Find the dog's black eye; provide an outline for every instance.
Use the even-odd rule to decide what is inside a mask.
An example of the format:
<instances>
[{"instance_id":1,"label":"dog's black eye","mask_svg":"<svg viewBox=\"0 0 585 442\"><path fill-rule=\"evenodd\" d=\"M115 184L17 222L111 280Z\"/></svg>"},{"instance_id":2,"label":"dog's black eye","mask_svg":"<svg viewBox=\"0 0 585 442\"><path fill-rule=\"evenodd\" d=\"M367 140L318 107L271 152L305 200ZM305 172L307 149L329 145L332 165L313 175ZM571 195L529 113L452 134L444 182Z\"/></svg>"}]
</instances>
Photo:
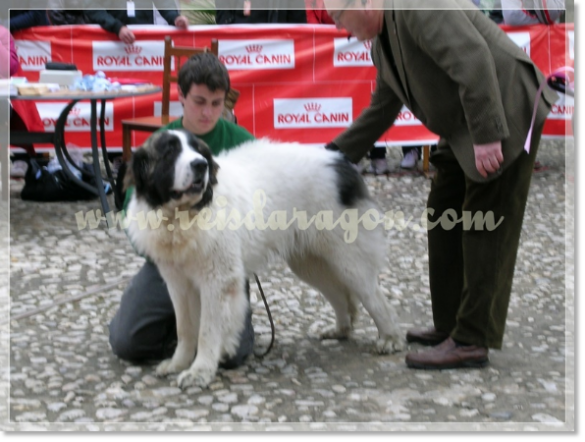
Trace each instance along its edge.
<instances>
[{"instance_id":1,"label":"dog's black eye","mask_svg":"<svg viewBox=\"0 0 585 442\"><path fill-rule=\"evenodd\" d=\"M170 197L173 199L180 199L182 197L183 193L184 192L171 191L170 193Z\"/></svg>"}]
</instances>

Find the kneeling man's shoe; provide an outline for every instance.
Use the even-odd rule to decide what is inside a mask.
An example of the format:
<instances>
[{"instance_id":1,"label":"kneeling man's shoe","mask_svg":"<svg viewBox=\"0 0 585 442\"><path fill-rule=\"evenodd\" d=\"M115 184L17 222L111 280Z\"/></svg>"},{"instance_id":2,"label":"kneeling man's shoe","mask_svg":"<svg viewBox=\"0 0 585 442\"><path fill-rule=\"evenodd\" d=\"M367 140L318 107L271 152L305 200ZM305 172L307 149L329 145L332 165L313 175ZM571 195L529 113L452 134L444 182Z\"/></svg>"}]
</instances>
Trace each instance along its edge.
<instances>
[{"instance_id":1,"label":"kneeling man's shoe","mask_svg":"<svg viewBox=\"0 0 585 442\"><path fill-rule=\"evenodd\" d=\"M437 330L433 327L425 329L412 329L407 332L406 336L407 342L412 343L418 343L429 346L434 346L439 344L449 337L448 333Z\"/></svg>"},{"instance_id":2,"label":"kneeling man's shoe","mask_svg":"<svg viewBox=\"0 0 585 442\"><path fill-rule=\"evenodd\" d=\"M481 368L487 366L489 362L488 353L488 348L471 345L462 345L455 342L451 337L440 344L424 352L407 354L405 361L409 368L426 369L440 369L473 368Z\"/></svg>"}]
</instances>

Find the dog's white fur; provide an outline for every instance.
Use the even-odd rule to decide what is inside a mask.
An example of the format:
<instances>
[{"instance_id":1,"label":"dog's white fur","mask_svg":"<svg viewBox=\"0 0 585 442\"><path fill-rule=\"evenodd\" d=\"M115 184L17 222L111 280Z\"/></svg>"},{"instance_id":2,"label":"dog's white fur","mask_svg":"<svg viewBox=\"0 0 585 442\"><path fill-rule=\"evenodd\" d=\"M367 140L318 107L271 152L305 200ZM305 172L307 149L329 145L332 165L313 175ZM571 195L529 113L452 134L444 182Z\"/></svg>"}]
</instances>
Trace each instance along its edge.
<instances>
[{"instance_id":1,"label":"dog's white fur","mask_svg":"<svg viewBox=\"0 0 585 442\"><path fill-rule=\"evenodd\" d=\"M184 191L192 184L194 179L193 175L193 171L190 165L192 162L197 160L206 161L202 155L194 150L185 147L183 148L180 156L177 160L175 168L174 182L173 189L177 191ZM186 146L189 144L185 133L180 131L175 131L177 135L181 140L182 146ZM204 186L206 186L210 177L207 174L204 178Z\"/></svg>"},{"instance_id":2,"label":"dog's white fur","mask_svg":"<svg viewBox=\"0 0 585 442\"><path fill-rule=\"evenodd\" d=\"M360 300L380 331L376 349L381 353L402 350L403 344L395 313L380 291L377 278L386 261L386 237L382 226L373 230L360 229L356 241L348 244L344 239L344 232L339 226L332 230L317 230L314 223L306 230L299 229L297 223L284 230L240 228L236 230L199 229L196 224L186 230L181 228L174 209L192 207L202 197L198 194L184 194L180 200L173 200L162 207L162 214L167 218L158 229L141 229L137 222L131 222L128 229L131 240L138 249L154 260L167 284L177 318L178 345L172 358L161 362L155 371L160 375L181 372L177 382L183 387L190 385L207 386L214 378L222 356L232 356L237 349L248 306L244 288L245 277L264 269L272 254L284 258L298 277L319 290L333 306L337 321L336 327L323 333L322 338L347 338ZM307 211L307 219L321 211L332 211L334 220L338 219L346 208L339 203L336 171L330 165L339 160L339 154L318 148L260 140L250 142L215 159L219 165L213 199L208 208L214 212L236 210L243 216L254 209L253 196L259 189L267 194L263 213L266 221L273 212L286 210L290 221L294 209ZM191 149L184 138L183 150L175 165L175 190L185 190L193 179L188 163L202 155ZM127 211L130 220L140 212L161 209L151 207L134 192ZM357 201L356 207L361 215L368 210L378 210L375 202L368 198Z\"/></svg>"}]
</instances>

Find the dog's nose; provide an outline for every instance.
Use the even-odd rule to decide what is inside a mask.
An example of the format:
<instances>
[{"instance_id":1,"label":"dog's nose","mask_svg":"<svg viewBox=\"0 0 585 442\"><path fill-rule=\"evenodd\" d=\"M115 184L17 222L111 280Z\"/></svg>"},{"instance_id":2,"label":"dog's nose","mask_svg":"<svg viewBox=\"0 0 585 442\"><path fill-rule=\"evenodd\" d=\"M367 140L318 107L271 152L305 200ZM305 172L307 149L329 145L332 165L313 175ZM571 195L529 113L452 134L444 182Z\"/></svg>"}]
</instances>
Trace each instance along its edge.
<instances>
[{"instance_id":1,"label":"dog's nose","mask_svg":"<svg viewBox=\"0 0 585 442\"><path fill-rule=\"evenodd\" d=\"M195 174L203 174L206 172L208 165L206 160L204 159L194 159L190 164L191 167Z\"/></svg>"}]
</instances>

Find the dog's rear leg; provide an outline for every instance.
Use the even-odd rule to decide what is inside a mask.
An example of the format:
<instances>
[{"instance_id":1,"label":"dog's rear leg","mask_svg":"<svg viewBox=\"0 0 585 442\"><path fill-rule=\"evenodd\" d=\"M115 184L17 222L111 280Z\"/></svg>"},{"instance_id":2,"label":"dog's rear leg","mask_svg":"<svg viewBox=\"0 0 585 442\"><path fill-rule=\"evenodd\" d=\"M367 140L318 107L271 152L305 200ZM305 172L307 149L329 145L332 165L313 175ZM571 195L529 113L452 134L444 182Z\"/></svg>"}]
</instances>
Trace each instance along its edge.
<instances>
[{"instance_id":1,"label":"dog's rear leg","mask_svg":"<svg viewBox=\"0 0 585 442\"><path fill-rule=\"evenodd\" d=\"M351 301L348 295L347 289L338 279L333 273L325 260L315 256L308 256L304 255L303 257L294 257L289 259L288 263L291 269L299 278L320 291L331 304L336 314L336 326L325 328L320 335L320 339L347 339L352 329L352 324L354 319L357 314L357 308Z\"/></svg>"},{"instance_id":2,"label":"dog's rear leg","mask_svg":"<svg viewBox=\"0 0 585 442\"><path fill-rule=\"evenodd\" d=\"M398 317L394 309L386 299L379 286L376 279L370 284L366 284L359 286L355 283L351 289L354 294L359 298L370 315L373 319L379 331L379 337L376 343L376 348L379 354L385 354L400 351L404 349L405 345L404 339L398 325Z\"/></svg>"}]
</instances>

